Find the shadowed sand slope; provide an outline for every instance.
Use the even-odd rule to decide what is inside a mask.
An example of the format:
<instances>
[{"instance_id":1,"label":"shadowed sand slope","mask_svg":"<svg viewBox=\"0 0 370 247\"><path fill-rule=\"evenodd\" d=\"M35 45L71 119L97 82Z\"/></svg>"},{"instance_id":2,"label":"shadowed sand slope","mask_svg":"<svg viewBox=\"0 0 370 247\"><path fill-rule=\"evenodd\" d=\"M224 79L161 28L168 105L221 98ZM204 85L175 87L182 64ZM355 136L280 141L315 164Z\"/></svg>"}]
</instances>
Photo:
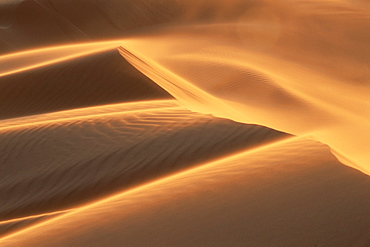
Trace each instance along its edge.
<instances>
[{"instance_id":1,"label":"shadowed sand slope","mask_svg":"<svg viewBox=\"0 0 370 247\"><path fill-rule=\"evenodd\" d=\"M245 125L226 120L191 112L176 105L175 101L152 101L148 102L123 104L79 110L79 117L72 117L77 111L61 112L58 120L57 113L40 115L38 120L35 116L27 124L27 118L4 121L0 121L4 127L0 127L0 152L4 154L0 158L1 169L0 190L2 200L0 206L1 219L5 220L64 209L130 186L192 166L199 162L216 158L246 148L264 144L288 136L279 132L255 125ZM88 115L83 115L81 111L89 111Z\"/></svg>"},{"instance_id":2,"label":"shadowed sand slope","mask_svg":"<svg viewBox=\"0 0 370 247\"><path fill-rule=\"evenodd\" d=\"M368 176L340 164L323 145L300 138L291 139L264 146L229 157L134 189L80 208L0 240L1 246L17 246L24 244L39 246L122 246L122 243L132 246L284 246L367 246L370 242L368 232L370 219L369 198L370 181Z\"/></svg>"},{"instance_id":3,"label":"shadowed sand slope","mask_svg":"<svg viewBox=\"0 0 370 247\"><path fill-rule=\"evenodd\" d=\"M370 178L370 97L370 2L365 0L54 0L0 0L0 247L57 246L204 246L299 247L325 246L332 247L370 247Z\"/></svg>"},{"instance_id":4,"label":"shadowed sand slope","mask_svg":"<svg viewBox=\"0 0 370 247\"><path fill-rule=\"evenodd\" d=\"M121 57L115 48L111 48L111 50L85 55L57 63L52 63L47 57L52 57L52 51L44 50L32 56L36 60L33 64L41 64L46 63L47 65L37 67L26 71L18 72L0 77L0 119L50 112L60 110L113 103L144 100L166 98L171 98L168 94L146 77L136 70ZM13 69L17 70L31 66L29 61L30 57L24 54L13 60ZM77 52L81 52L82 46L76 47L68 47L55 51L55 59L58 59L70 51L72 56ZM22 67L18 64L23 62L29 64ZM5 60L3 64L12 67ZM97 45L95 49L99 49L102 46Z\"/></svg>"}]
</instances>

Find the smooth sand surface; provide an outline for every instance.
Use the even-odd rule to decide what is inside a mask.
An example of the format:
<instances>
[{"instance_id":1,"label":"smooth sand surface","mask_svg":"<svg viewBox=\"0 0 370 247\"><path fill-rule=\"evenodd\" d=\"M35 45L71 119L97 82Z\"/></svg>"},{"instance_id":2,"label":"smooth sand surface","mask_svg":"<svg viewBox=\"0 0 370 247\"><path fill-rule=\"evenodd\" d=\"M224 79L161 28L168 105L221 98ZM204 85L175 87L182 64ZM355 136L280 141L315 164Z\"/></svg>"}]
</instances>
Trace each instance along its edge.
<instances>
[{"instance_id":1,"label":"smooth sand surface","mask_svg":"<svg viewBox=\"0 0 370 247\"><path fill-rule=\"evenodd\" d=\"M144 185L85 206L4 238L0 243L4 246L32 245L37 246L123 246L206 246L366 246L370 243L368 232L370 219L368 207L370 200L368 193L370 182L366 175L340 164L330 153L328 148L317 143L300 138L291 138L287 140L278 142L209 163L197 168Z\"/></svg>"},{"instance_id":2,"label":"smooth sand surface","mask_svg":"<svg viewBox=\"0 0 370 247\"><path fill-rule=\"evenodd\" d=\"M370 247L370 2L366 0L135 0L0 0L0 246L206 246L295 247L299 246Z\"/></svg>"},{"instance_id":3,"label":"smooth sand surface","mask_svg":"<svg viewBox=\"0 0 370 247\"><path fill-rule=\"evenodd\" d=\"M0 64L4 65L4 74L1 78L0 89L0 119L10 118L83 107L113 103L170 98L171 96L127 63L112 46L112 42L103 42L103 43L61 47L32 51L28 53L13 54L0 60ZM81 56L81 48L86 49L85 53ZM118 44L113 41L113 47Z\"/></svg>"}]
</instances>

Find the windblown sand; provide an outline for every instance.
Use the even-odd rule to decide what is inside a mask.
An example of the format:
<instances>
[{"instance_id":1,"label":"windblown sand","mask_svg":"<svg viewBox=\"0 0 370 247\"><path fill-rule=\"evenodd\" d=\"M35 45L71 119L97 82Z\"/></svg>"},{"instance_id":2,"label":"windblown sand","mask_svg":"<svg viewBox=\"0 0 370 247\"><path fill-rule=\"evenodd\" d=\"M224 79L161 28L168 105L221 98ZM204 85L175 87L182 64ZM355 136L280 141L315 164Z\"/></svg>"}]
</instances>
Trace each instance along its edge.
<instances>
[{"instance_id":1,"label":"windblown sand","mask_svg":"<svg viewBox=\"0 0 370 247\"><path fill-rule=\"evenodd\" d=\"M294 247L301 246L370 247L370 2L365 0L227 0L4 0L0 1L0 246L237 246L266 247L275 246Z\"/></svg>"}]
</instances>

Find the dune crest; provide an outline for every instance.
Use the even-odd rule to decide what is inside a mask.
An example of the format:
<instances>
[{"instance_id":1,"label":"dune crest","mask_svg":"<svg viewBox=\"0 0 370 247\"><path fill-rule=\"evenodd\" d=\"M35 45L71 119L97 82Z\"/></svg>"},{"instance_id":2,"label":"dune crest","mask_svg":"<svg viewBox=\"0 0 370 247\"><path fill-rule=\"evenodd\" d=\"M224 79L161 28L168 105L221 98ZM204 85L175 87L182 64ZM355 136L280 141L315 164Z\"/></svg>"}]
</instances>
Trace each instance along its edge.
<instances>
[{"instance_id":1,"label":"dune crest","mask_svg":"<svg viewBox=\"0 0 370 247\"><path fill-rule=\"evenodd\" d=\"M78 108L116 103L170 98L170 95L134 68L120 56L116 49L117 45L123 43L119 41L80 44L71 46L60 46L20 52L0 57L0 68L11 70L7 75L0 76L0 119L12 118Z\"/></svg>"},{"instance_id":2,"label":"dune crest","mask_svg":"<svg viewBox=\"0 0 370 247\"><path fill-rule=\"evenodd\" d=\"M363 1L348 2L326 1L299 1L291 8L289 2L276 4L264 0L254 12L250 10L252 17L233 22L219 23L217 17L213 22L199 23L173 28L167 28L152 34L127 40L120 52L134 66L174 96L182 104L192 110L232 119L241 122L258 124L296 135L309 135L313 138L329 145L343 162L370 175L369 131L370 121L370 52L370 12L363 9L368 4Z\"/></svg>"},{"instance_id":3,"label":"dune crest","mask_svg":"<svg viewBox=\"0 0 370 247\"><path fill-rule=\"evenodd\" d=\"M51 113L0 121L0 152L5 154L0 157L0 196L3 200L0 205L0 223L24 221L30 218L40 218L42 214L50 214L54 211L66 210L117 191L124 189L194 166L199 162L218 158L248 148L252 148L285 138L290 136L261 126L240 124L232 121L192 112L180 106L173 100L162 100L117 104Z\"/></svg>"},{"instance_id":4,"label":"dune crest","mask_svg":"<svg viewBox=\"0 0 370 247\"><path fill-rule=\"evenodd\" d=\"M369 247L370 224L370 0L0 0L0 247L131 246L285 246Z\"/></svg>"},{"instance_id":5,"label":"dune crest","mask_svg":"<svg viewBox=\"0 0 370 247\"><path fill-rule=\"evenodd\" d=\"M133 246L212 246L223 245L244 246L247 242L254 246L272 246L278 243L284 246L316 246L366 246L369 242L367 229L369 217L367 206L369 202L366 189L370 186L368 176L340 164L323 145L301 138L294 137L233 155L203 165L111 196L36 225L6 236L0 240L0 245L9 247L21 244L30 244L38 246L64 246L68 245L89 246L120 246L124 243Z\"/></svg>"},{"instance_id":6,"label":"dune crest","mask_svg":"<svg viewBox=\"0 0 370 247\"><path fill-rule=\"evenodd\" d=\"M116 41L112 41L89 43L85 43L70 45L66 45L51 47L42 48L29 50L7 54L0 56L0 77L17 73L53 64L57 63L100 52L114 48L123 43L119 40L114 40Z\"/></svg>"}]
</instances>

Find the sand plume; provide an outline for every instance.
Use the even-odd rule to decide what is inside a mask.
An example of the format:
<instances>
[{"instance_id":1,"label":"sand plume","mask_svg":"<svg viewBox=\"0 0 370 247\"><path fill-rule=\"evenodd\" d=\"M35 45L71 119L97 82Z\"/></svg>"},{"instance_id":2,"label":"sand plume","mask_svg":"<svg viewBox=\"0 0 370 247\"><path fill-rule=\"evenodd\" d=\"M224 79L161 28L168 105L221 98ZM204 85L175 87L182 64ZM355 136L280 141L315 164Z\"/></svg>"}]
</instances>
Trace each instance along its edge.
<instances>
[{"instance_id":1,"label":"sand plume","mask_svg":"<svg viewBox=\"0 0 370 247\"><path fill-rule=\"evenodd\" d=\"M4 53L16 50L42 46L47 46L63 44L67 43L72 44L78 41L91 41L113 39L119 39L140 29L153 27L181 19L182 13L182 9L176 1L171 2L164 0L138 0L134 1L128 0L66 0L62 1L56 0L27 0L20 2L16 0L10 0L9 3L3 6L0 1L0 14L2 10L8 15L0 17L0 53ZM12 5L12 11L8 11ZM15 2L19 2L16 6Z\"/></svg>"},{"instance_id":2,"label":"sand plume","mask_svg":"<svg viewBox=\"0 0 370 247\"><path fill-rule=\"evenodd\" d=\"M300 1L291 9L289 3L272 4L267 0L257 8L253 18L245 18L238 22L218 23L216 17L214 22L201 23L175 28L166 28L156 34L151 34L126 41L120 53L132 64L179 100L182 104L192 110L208 113L246 123L255 123L297 135L309 135L331 147L342 161L369 174L369 145L368 126L370 126L370 105L369 101L370 89L370 59L368 38L370 38L370 13L362 8L368 4L360 1L351 4L347 2L325 1L321 3L314 1ZM354 27L359 35L351 35Z\"/></svg>"},{"instance_id":3,"label":"sand plume","mask_svg":"<svg viewBox=\"0 0 370 247\"><path fill-rule=\"evenodd\" d=\"M262 246L302 246L369 247L370 134L370 2L366 0L34 0L0 0L0 246Z\"/></svg>"}]
</instances>

